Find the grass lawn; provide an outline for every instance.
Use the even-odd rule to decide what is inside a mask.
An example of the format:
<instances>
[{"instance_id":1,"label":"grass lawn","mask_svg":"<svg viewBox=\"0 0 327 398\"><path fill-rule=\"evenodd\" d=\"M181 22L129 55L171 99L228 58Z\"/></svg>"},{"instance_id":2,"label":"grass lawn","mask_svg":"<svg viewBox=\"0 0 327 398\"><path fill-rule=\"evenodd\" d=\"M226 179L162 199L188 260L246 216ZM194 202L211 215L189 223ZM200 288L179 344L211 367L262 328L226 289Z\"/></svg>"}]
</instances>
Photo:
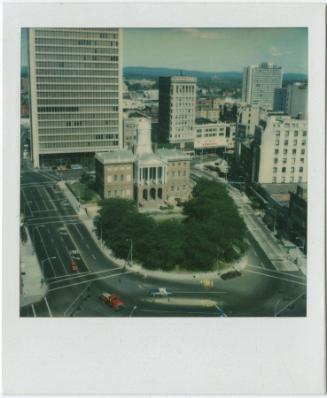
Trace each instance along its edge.
<instances>
[{"instance_id":1,"label":"grass lawn","mask_svg":"<svg viewBox=\"0 0 327 398\"><path fill-rule=\"evenodd\" d=\"M84 184L79 181L75 181L77 182L67 184L73 193L80 203L96 203L100 198L100 197L95 191L91 190L88 186Z\"/></svg>"}]
</instances>

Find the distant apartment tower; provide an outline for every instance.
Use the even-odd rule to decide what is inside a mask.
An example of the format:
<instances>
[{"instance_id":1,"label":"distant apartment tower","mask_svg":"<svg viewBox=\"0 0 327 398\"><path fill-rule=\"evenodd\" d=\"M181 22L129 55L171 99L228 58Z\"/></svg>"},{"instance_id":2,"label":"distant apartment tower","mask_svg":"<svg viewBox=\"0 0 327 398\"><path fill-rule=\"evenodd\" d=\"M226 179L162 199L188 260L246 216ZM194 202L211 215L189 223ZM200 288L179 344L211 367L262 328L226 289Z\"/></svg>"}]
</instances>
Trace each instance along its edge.
<instances>
[{"instance_id":1,"label":"distant apartment tower","mask_svg":"<svg viewBox=\"0 0 327 398\"><path fill-rule=\"evenodd\" d=\"M265 108L269 110L273 110L274 90L282 87L282 67L268 63L260 63L262 64L249 66L244 68L243 76L242 95L242 101L251 105L257 105Z\"/></svg>"},{"instance_id":2,"label":"distant apartment tower","mask_svg":"<svg viewBox=\"0 0 327 398\"><path fill-rule=\"evenodd\" d=\"M122 43L121 30L116 28L31 28L29 32L29 60L31 99L32 148L33 167L39 167L41 163L56 162L92 162L95 152L119 149L122 144Z\"/></svg>"},{"instance_id":3,"label":"distant apartment tower","mask_svg":"<svg viewBox=\"0 0 327 398\"><path fill-rule=\"evenodd\" d=\"M194 141L196 109L196 95L197 79L193 77L179 76L172 77L159 77L159 127L161 135L161 139L168 141L171 143L179 143L182 149L186 143Z\"/></svg>"}]
</instances>

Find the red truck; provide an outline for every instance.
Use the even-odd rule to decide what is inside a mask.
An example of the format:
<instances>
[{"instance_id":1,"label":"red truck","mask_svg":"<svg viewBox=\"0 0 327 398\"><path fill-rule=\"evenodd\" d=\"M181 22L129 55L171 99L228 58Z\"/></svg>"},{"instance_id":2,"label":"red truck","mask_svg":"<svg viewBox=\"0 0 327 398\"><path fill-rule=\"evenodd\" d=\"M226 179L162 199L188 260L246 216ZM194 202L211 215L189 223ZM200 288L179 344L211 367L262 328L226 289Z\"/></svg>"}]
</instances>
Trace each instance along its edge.
<instances>
[{"instance_id":1,"label":"red truck","mask_svg":"<svg viewBox=\"0 0 327 398\"><path fill-rule=\"evenodd\" d=\"M124 304L123 302L116 293L102 293L99 298L102 302L109 305L115 310L120 310L124 309Z\"/></svg>"}]
</instances>

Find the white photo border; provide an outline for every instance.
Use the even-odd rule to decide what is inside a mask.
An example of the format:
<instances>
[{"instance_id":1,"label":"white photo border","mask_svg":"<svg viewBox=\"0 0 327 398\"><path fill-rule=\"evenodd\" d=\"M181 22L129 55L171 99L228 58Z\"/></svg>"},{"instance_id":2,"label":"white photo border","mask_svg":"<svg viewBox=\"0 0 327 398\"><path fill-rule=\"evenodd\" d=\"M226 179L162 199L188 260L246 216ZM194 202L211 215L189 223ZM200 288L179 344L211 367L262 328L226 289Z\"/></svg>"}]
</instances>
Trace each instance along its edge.
<instances>
[{"instance_id":1,"label":"white photo border","mask_svg":"<svg viewBox=\"0 0 327 398\"><path fill-rule=\"evenodd\" d=\"M3 253L3 386L6 394L250 394L316 394L325 392L324 266L325 122L325 4L305 3L142 3L91 3L9 3L4 5L3 26L3 77L4 118L3 155ZM104 318L42 319L19 318L19 246L20 110L20 28L36 26L49 27L101 27L105 26L122 27L308 27L309 102L308 233L308 285L307 318L173 318Z\"/></svg>"}]
</instances>

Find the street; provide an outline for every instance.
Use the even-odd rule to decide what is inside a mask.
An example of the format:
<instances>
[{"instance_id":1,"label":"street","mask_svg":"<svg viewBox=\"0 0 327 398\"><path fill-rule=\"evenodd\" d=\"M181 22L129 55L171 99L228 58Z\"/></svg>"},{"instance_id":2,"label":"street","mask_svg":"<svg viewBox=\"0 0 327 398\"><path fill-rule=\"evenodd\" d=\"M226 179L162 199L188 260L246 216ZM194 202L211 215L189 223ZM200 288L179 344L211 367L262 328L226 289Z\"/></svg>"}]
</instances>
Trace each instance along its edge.
<instances>
[{"instance_id":1,"label":"street","mask_svg":"<svg viewBox=\"0 0 327 398\"><path fill-rule=\"evenodd\" d=\"M21 203L24 220L34 245L37 256L43 272L45 281L40 282L48 284L48 294L39 302L21 309L21 316L36 317L60 317L67 316L90 317L162 317L170 316L219 317L223 316L217 305L227 317L240 316L306 316L306 281L302 274L297 271L291 272L283 272L268 268L258 252L250 245L247 253L249 264L242 273L241 277L228 280L217 279L210 288L206 288L201 282L196 280L192 283L163 282L174 294L168 298L150 298L147 291L151 288L164 286L161 280L148 278L130 271L128 266L118 266L104 255L62 192L56 185L58 178L53 171L37 171L23 167L21 181ZM117 312L99 300L99 296L104 292L117 292L125 304L125 309ZM71 262L74 257L78 267L77 273L71 270Z\"/></svg>"}]
</instances>

